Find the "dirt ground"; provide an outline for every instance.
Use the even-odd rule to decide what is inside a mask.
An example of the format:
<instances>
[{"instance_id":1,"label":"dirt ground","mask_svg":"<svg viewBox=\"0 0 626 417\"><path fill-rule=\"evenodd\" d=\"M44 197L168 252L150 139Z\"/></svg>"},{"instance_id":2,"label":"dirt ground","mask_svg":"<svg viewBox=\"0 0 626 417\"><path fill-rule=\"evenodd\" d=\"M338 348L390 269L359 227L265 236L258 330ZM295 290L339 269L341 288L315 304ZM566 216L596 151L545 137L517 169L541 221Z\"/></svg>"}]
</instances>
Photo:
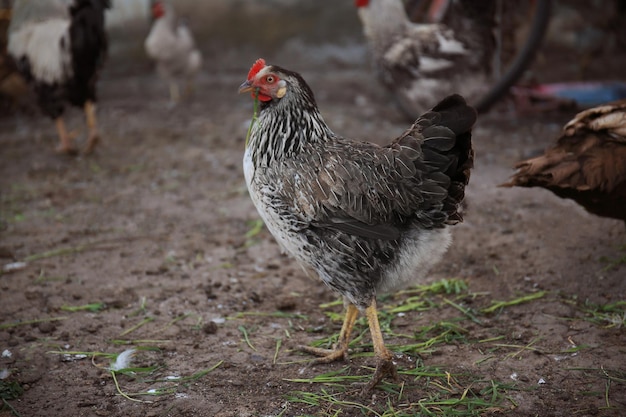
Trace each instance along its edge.
<instances>
[{"instance_id":1,"label":"dirt ground","mask_svg":"<svg viewBox=\"0 0 626 417\"><path fill-rule=\"evenodd\" d=\"M579 207L542 190L503 189L496 186L510 176L514 162L546 148L573 111L520 117L506 103L480 119L473 133L477 159L468 192L466 221L453 229L455 243L425 283L463 282L447 292L421 291L384 296L380 302L389 326L384 329L388 345L406 354L400 361L401 377L364 397L348 377L339 384L310 379L333 371L342 376L367 377L372 374L369 335L357 339L350 362L311 367L295 346L338 335L340 323L338 297L281 253L270 234L262 226L246 191L241 164L245 136L252 112L251 99L235 94L256 54L231 52L227 61L209 61L196 83L195 96L176 106L167 105L166 90L146 62L130 66L114 53L101 81L99 113L104 140L94 156L73 158L54 154L56 139L51 121L23 111L0 119L0 266L0 339L3 407L0 416L338 416L443 414L444 404L418 406L426 397L457 401L458 415L565 416L618 416L626 414L625 263L610 262L625 256L626 229L622 223L589 215ZM312 86L328 124L343 135L382 143L404 130L405 124L358 53L350 64L328 55L310 66L291 46L265 57L302 73ZM110 371L111 356L134 347L134 374ZM81 112L72 109L67 122L80 133L84 129ZM468 397L492 401L492 406L480 408L464 402ZM495 301L518 300L488 312ZM434 373L416 377L411 372L422 367ZM317 403L303 401L307 394L317 394ZM366 331L366 324L359 321L356 336ZM416 293L425 305L413 308Z\"/></svg>"}]
</instances>

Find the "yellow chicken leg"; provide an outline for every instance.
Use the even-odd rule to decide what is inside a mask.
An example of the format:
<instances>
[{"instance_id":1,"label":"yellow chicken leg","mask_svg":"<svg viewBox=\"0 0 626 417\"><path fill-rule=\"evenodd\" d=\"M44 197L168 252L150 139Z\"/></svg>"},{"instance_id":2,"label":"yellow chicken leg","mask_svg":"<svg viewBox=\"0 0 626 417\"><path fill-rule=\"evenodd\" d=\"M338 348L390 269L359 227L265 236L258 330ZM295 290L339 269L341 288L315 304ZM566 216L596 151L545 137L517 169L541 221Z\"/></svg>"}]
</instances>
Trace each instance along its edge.
<instances>
[{"instance_id":1,"label":"yellow chicken leg","mask_svg":"<svg viewBox=\"0 0 626 417\"><path fill-rule=\"evenodd\" d=\"M393 354L385 346L377 314L377 309L375 299L365 311L372 339L377 366L374 374L370 382L365 386L364 391L367 392L374 388L383 378L390 376L395 379L397 378L397 372L393 360ZM334 349L324 349L305 346L300 346L299 350L319 356L320 358L313 361L313 364L328 363L342 359L347 360L349 342L351 332L359 312L356 306L352 304L348 304L343 324L340 332L338 341Z\"/></svg>"},{"instance_id":2,"label":"yellow chicken leg","mask_svg":"<svg viewBox=\"0 0 626 417\"><path fill-rule=\"evenodd\" d=\"M77 151L73 143L73 137L68 132L65 125L63 118L61 116L55 119L56 127L60 142L56 149L57 153L62 153L70 155L76 155Z\"/></svg>"},{"instance_id":3,"label":"yellow chicken leg","mask_svg":"<svg viewBox=\"0 0 626 417\"><path fill-rule=\"evenodd\" d=\"M86 154L91 154L100 140L100 136L98 131L97 122L95 111L95 104L91 101L87 101L84 106L84 108L88 130L88 137L84 152Z\"/></svg>"},{"instance_id":4,"label":"yellow chicken leg","mask_svg":"<svg viewBox=\"0 0 626 417\"><path fill-rule=\"evenodd\" d=\"M396 366L393 362L393 353L387 349L384 342L378 319L377 312L376 301L374 300L371 305L367 308L365 312L371 334L375 356L377 360L377 366L374 374L371 380L366 386L364 391L369 391L375 387L383 378L389 376L396 380L397 376Z\"/></svg>"},{"instance_id":5,"label":"yellow chicken leg","mask_svg":"<svg viewBox=\"0 0 626 417\"><path fill-rule=\"evenodd\" d=\"M359 312L356 306L352 304L348 304L343 324L340 332L338 341L334 349L328 349L316 348L308 346L300 346L299 350L321 357L313 361L313 364L324 363L328 363L342 359L347 360L348 354L348 348L350 340L350 336L355 322Z\"/></svg>"}]
</instances>

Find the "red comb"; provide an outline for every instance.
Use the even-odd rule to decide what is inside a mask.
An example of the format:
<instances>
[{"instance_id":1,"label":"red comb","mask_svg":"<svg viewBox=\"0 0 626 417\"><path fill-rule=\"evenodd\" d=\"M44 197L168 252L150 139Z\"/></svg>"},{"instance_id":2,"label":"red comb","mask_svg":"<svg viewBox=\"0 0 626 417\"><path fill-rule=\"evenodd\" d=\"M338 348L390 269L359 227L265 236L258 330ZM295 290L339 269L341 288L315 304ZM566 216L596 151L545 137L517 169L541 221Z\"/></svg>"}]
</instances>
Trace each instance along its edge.
<instances>
[{"instance_id":1,"label":"red comb","mask_svg":"<svg viewBox=\"0 0 626 417\"><path fill-rule=\"evenodd\" d=\"M255 62L249 71L247 78L249 80L253 78L260 70L266 66L265 60L262 58L258 58Z\"/></svg>"}]
</instances>

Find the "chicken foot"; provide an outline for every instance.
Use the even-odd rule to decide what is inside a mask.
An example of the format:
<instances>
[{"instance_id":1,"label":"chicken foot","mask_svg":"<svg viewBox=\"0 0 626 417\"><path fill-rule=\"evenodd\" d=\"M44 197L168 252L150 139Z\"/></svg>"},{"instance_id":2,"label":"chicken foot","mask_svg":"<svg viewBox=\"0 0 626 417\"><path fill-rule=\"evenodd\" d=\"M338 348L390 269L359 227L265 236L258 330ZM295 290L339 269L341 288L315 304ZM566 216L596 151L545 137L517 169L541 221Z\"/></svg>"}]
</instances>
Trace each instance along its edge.
<instances>
[{"instance_id":1,"label":"chicken foot","mask_svg":"<svg viewBox=\"0 0 626 417\"><path fill-rule=\"evenodd\" d=\"M375 357L377 360L377 364L375 372L372 378L363 391L368 392L372 390L383 378L390 377L394 380L398 378L395 364L393 362L393 353L385 346L378 318L377 312L376 301L374 300L371 305L367 308L365 312L371 335L374 349Z\"/></svg>"},{"instance_id":2,"label":"chicken foot","mask_svg":"<svg viewBox=\"0 0 626 417\"><path fill-rule=\"evenodd\" d=\"M74 135L68 132L65 125L64 119L60 116L55 119L55 123L60 142L56 149L56 152L65 154L70 155L77 155L77 150L74 145L73 141L74 139Z\"/></svg>"},{"instance_id":3,"label":"chicken foot","mask_svg":"<svg viewBox=\"0 0 626 417\"><path fill-rule=\"evenodd\" d=\"M390 377L397 380L397 373L395 365L393 362L393 353L386 348L381 331L377 313L376 301L374 299L371 304L365 311L372 339L377 366L373 376L369 383L364 388L364 393L371 391L383 378ZM340 332L338 341L334 349L324 349L305 346L299 346L298 350L321 357L313 361L313 364L328 363L339 360L347 360L350 337L351 332L359 312L356 306L352 304L348 304L343 324Z\"/></svg>"},{"instance_id":4,"label":"chicken foot","mask_svg":"<svg viewBox=\"0 0 626 417\"><path fill-rule=\"evenodd\" d=\"M298 349L304 352L312 354L320 357L312 362L313 364L328 363L339 360L348 360L348 349L350 340L350 336L359 311L353 304L348 304L343 324L340 332L338 341L334 349L328 349L316 348L308 346L299 346Z\"/></svg>"},{"instance_id":5,"label":"chicken foot","mask_svg":"<svg viewBox=\"0 0 626 417\"><path fill-rule=\"evenodd\" d=\"M88 137L84 151L85 154L89 154L92 153L96 146L100 141L100 137L99 132L97 126L97 120L95 112L95 104L91 101L87 101L84 106L84 110L88 129Z\"/></svg>"}]
</instances>

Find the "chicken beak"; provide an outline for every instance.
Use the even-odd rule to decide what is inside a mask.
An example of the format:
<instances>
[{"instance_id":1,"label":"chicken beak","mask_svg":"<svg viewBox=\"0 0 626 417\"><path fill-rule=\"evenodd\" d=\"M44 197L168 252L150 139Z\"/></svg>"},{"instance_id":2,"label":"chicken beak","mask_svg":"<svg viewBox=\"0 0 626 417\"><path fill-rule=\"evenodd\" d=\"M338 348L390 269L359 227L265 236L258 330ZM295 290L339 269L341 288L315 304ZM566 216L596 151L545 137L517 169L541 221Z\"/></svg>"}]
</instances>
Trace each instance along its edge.
<instances>
[{"instance_id":1,"label":"chicken beak","mask_svg":"<svg viewBox=\"0 0 626 417\"><path fill-rule=\"evenodd\" d=\"M243 93L252 91L253 89L252 80L245 80L240 86L238 90L239 93Z\"/></svg>"}]
</instances>

